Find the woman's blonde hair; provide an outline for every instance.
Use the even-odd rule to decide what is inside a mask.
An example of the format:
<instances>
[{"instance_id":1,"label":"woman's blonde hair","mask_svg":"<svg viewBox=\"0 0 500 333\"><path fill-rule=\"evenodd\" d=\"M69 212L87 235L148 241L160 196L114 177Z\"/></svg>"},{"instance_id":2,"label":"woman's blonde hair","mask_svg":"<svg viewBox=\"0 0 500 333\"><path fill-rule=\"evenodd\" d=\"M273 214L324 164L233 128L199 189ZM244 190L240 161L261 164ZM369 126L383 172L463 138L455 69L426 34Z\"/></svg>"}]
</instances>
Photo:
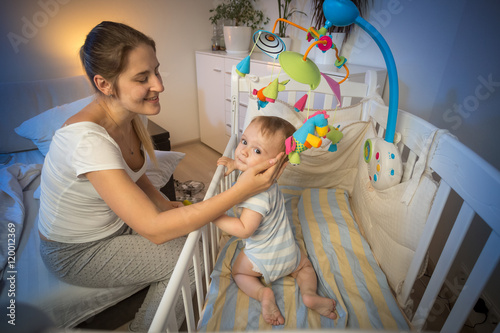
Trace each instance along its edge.
<instances>
[{"instance_id":1,"label":"woman's blonde hair","mask_svg":"<svg viewBox=\"0 0 500 333\"><path fill-rule=\"evenodd\" d=\"M93 81L95 75L100 75L112 84L113 90L113 94L118 95L116 84L117 79L124 69L129 52L142 44L150 45L156 53L156 48L154 40L137 30L125 24L107 21L103 21L92 29L87 36L83 46L80 49L80 58L87 76L98 94L102 94ZM152 139L146 127L137 114L132 122L133 127L146 151L152 161L157 165Z\"/></svg>"}]
</instances>

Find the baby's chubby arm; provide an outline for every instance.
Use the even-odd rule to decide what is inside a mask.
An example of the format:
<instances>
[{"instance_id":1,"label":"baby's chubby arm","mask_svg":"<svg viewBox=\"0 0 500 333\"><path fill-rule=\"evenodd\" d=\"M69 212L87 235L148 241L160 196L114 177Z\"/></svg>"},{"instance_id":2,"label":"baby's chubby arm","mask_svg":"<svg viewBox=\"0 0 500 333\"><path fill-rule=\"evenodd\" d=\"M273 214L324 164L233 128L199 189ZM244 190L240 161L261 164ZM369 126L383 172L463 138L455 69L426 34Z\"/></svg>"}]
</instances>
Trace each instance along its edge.
<instances>
[{"instance_id":1,"label":"baby's chubby arm","mask_svg":"<svg viewBox=\"0 0 500 333\"><path fill-rule=\"evenodd\" d=\"M226 171L224 175L227 176L236 169L235 166L234 160L228 157L224 156L223 156L219 158L217 162L217 165L223 165L226 167Z\"/></svg>"},{"instance_id":2,"label":"baby's chubby arm","mask_svg":"<svg viewBox=\"0 0 500 333\"><path fill-rule=\"evenodd\" d=\"M249 237L256 231L262 220L262 215L259 213L249 209L243 208L240 218L235 217L231 217L227 215L223 215L214 220L213 223L222 230L232 235L240 238L245 239Z\"/></svg>"}]
</instances>

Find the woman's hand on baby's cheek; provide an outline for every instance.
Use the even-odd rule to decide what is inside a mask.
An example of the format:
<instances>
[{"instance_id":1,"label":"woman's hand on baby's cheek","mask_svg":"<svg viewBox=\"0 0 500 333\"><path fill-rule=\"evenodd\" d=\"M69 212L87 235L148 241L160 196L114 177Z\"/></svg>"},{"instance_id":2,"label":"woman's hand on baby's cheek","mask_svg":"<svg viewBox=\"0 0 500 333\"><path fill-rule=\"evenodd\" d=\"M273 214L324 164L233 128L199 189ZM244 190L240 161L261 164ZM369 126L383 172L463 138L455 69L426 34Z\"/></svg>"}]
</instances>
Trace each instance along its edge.
<instances>
[{"instance_id":1,"label":"woman's hand on baby's cheek","mask_svg":"<svg viewBox=\"0 0 500 333\"><path fill-rule=\"evenodd\" d=\"M282 162L286 156L284 153L280 153L275 158L263 162L247 170L240 175L238 182L249 194L254 195L268 189L279 177L282 173L287 164Z\"/></svg>"},{"instance_id":2,"label":"woman's hand on baby's cheek","mask_svg":"<svg viewBox=\"0 0 500 333\"><path fill-rule=\"evenodd\" d=\"M271 184L277 181L283 172L286 167L288 163L288 161L286 161L287 156L284 152L280 152L275 158L269 161L269 163L273 165L272 166L262 172L264 174L268 177Z\"/></svg>"}]
</instances>

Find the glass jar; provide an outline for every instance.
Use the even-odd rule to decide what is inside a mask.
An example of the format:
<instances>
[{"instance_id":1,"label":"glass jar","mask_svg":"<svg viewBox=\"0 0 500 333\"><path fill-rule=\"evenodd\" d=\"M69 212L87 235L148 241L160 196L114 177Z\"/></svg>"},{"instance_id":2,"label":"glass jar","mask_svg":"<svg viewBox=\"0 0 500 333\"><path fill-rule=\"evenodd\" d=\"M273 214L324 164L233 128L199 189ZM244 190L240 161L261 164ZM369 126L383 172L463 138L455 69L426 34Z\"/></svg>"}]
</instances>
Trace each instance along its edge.
<instances>
[{"instance_id":1,"label":"glass jar","mask_svg":"<svg viewBox=\"0 0 500 333\"><path fill-rule=\"evenodd\" d=\"M218 51L220 50L220 46L219 39L217 36L213 36L211 40L212 40L212 51Z\"/></svg>"}]
</instances>

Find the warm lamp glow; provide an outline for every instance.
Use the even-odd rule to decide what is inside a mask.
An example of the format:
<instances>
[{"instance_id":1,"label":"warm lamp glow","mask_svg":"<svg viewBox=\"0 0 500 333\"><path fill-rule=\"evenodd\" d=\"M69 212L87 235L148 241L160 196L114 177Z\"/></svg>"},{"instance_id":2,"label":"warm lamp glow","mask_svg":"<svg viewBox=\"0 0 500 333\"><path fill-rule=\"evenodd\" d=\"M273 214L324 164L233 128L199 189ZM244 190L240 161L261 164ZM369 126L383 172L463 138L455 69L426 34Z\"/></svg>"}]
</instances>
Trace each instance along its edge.
<instances>
[{"instance_id":1,"label":"warm lamp glow","mask_svg":"<svg viewBox=\"0 0 500 333\"><path fill-rule=\"evenodd\" d=\"M63 30L55 24L47 26L47 31L36 40L37 53L42 54L49 59L56 59L51 67L54 75L49 76L59 77L80 75L84 74L79 56L79 51L84 42L86 36L90 30L89 25L80 25L68 24Z\"/></svg>"}]
</instances>

